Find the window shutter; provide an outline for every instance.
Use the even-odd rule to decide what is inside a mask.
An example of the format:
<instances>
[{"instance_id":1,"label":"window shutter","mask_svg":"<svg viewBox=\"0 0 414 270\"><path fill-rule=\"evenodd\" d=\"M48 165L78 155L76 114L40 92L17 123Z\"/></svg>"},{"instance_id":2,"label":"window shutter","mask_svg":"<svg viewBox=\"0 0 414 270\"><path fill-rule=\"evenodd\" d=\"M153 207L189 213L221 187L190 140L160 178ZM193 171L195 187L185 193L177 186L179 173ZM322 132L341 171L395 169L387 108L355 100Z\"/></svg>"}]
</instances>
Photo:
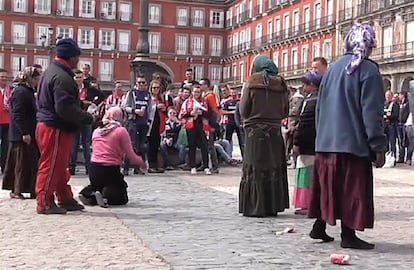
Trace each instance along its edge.
<instances>
[{"instance_id":1,"label":"window shutter","mask_svg":"<svg viewBox=\"0 0 414 270\"><path fill-rule=\"evenodd\" d=\"M91 30L90 31L90 44L89 46L91 49L95 47L95 30L93 29Z\"/></svg>"},{"instance_id":2,"label":"window shutter","mask_svg":"<svg viewBox=\"0 0 414 270\"><path fill-rule=\"evenodd\" d=\"M86 45L84 44L80 43L82 42L82 31L79 27L78 29L77 42L79 46Z\"/></svg>"},{"instance_id":3,"label":"window shutter","mask_svg":"<svg viewBox=\"0 0 414 270\"><path fill-rule=\"evenodd\" d=\"M72 38L73 38L73 28L69 28L69 37Z\"/></svg>"}]
</instances>

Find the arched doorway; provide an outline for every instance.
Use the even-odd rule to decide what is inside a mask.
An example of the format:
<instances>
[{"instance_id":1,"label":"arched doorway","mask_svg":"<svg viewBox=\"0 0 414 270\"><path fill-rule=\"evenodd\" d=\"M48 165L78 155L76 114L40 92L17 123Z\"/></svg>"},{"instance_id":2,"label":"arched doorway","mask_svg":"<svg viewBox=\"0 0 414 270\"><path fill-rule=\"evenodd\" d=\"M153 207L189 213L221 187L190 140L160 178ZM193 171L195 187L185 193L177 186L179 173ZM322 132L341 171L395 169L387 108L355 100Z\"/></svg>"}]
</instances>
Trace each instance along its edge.
<instances>
[{"instance_id":1,"label":"arched doorway","mask_svg":"<svg viewBox=\"0 0 414 270\"><path fill-rule=\"evenodd\" d=\"M391 90L391 81L389 79L385 78L383 78L383 82L384 90L385 91Z\"/></svg>"},{"instance_id":2,"label":"arched doorway","mask_svg":"<svg viewBox=\"0 0 414 270\"><path fill-rule=\"evenodd\" d=\"M413 81L414 79L412 76L409 76L407 77L403 80L401 84L401 88L400 90L405 92L409 92L410 91L409 87L409 83L412 79Z\"/></svg>"}]
</instances>

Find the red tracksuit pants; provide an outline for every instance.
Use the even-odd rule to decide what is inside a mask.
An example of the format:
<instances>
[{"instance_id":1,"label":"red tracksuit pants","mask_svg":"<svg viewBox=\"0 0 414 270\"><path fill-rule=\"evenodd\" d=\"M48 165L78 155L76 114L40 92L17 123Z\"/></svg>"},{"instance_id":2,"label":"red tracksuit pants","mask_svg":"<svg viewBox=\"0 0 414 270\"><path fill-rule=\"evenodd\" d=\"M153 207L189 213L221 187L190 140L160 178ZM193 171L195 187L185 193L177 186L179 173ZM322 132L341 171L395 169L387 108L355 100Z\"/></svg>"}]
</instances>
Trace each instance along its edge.
<instances>
[{"instance_id":1,"label":"red tracksuit pants","mask_svg":"<svg viewBox=\"0 0 414 270\"><path fill-rule=\"evenodd\" d=\"M69 185L70 175L67 169L70 157L72 138L72 134L63 131L59 129L47 126L43 123L38 123L36 129L36 138L40 152L40 159L38 165L38 170L35 189L36 193L37 209L41 210L49 208L54 194L56 195L58 202L67 202L73 198L73 194Z\"/></svg>"}]
</instances>

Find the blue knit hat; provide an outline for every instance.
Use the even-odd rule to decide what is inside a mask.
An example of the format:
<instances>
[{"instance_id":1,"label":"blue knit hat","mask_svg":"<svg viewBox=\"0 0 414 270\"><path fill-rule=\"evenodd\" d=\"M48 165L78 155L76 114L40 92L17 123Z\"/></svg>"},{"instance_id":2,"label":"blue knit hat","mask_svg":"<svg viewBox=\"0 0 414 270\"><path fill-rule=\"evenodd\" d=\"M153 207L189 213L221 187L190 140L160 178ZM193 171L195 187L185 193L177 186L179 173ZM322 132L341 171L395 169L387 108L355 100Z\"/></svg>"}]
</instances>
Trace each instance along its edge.
<instances>
[{"instance_id":1,"label":"blue knit hat","mask_svg":"<svg viewBox=\"0 0 414 270\"><path fill-rule=\"evenodd\" d=\"M60 58L65 59L69 59L69 58L78 56L81 54L81 50L78 45L77 42L70 38L66 38L58 41L56 45L56 55Z\"/></svg>"},{"instance_id":2,"label":"blue knit hat","mask_svg":"<svg viewBox=\"0 0 414 270\"><path fill-rule=\"evenodd\" d=\"M322 79L322 75L315 71L308 71L303 75L302 80L302 82L308 84L312 84L317 87L319 87L320 84Z\"/></svg>"}]
</instances>

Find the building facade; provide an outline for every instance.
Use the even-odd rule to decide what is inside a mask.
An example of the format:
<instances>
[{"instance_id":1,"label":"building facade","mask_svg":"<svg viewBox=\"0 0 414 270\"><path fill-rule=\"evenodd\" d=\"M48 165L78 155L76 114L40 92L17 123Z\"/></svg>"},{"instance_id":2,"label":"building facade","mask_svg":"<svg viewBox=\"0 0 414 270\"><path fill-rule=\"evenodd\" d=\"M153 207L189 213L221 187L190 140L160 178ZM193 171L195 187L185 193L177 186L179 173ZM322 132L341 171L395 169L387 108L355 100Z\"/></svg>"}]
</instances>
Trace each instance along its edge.
<instances>
[{"instance_id":1,"label":"building facade","mask_svg":"<svg viewBox=\"0 0 414 270\"><path fill-rule=\"evenodd\" d=\"M373 25L376 33L377 45L372 54L371 58L379 64L381 73L383 77L384 89L395 91L403 90L408 91L409 87L409 81L414 79L414 1L410 0L340 0L338 3L338 48L337 55L343 51L342 41L344 36L354 22L367 23Z\"/></svg>"}]
</instances>

